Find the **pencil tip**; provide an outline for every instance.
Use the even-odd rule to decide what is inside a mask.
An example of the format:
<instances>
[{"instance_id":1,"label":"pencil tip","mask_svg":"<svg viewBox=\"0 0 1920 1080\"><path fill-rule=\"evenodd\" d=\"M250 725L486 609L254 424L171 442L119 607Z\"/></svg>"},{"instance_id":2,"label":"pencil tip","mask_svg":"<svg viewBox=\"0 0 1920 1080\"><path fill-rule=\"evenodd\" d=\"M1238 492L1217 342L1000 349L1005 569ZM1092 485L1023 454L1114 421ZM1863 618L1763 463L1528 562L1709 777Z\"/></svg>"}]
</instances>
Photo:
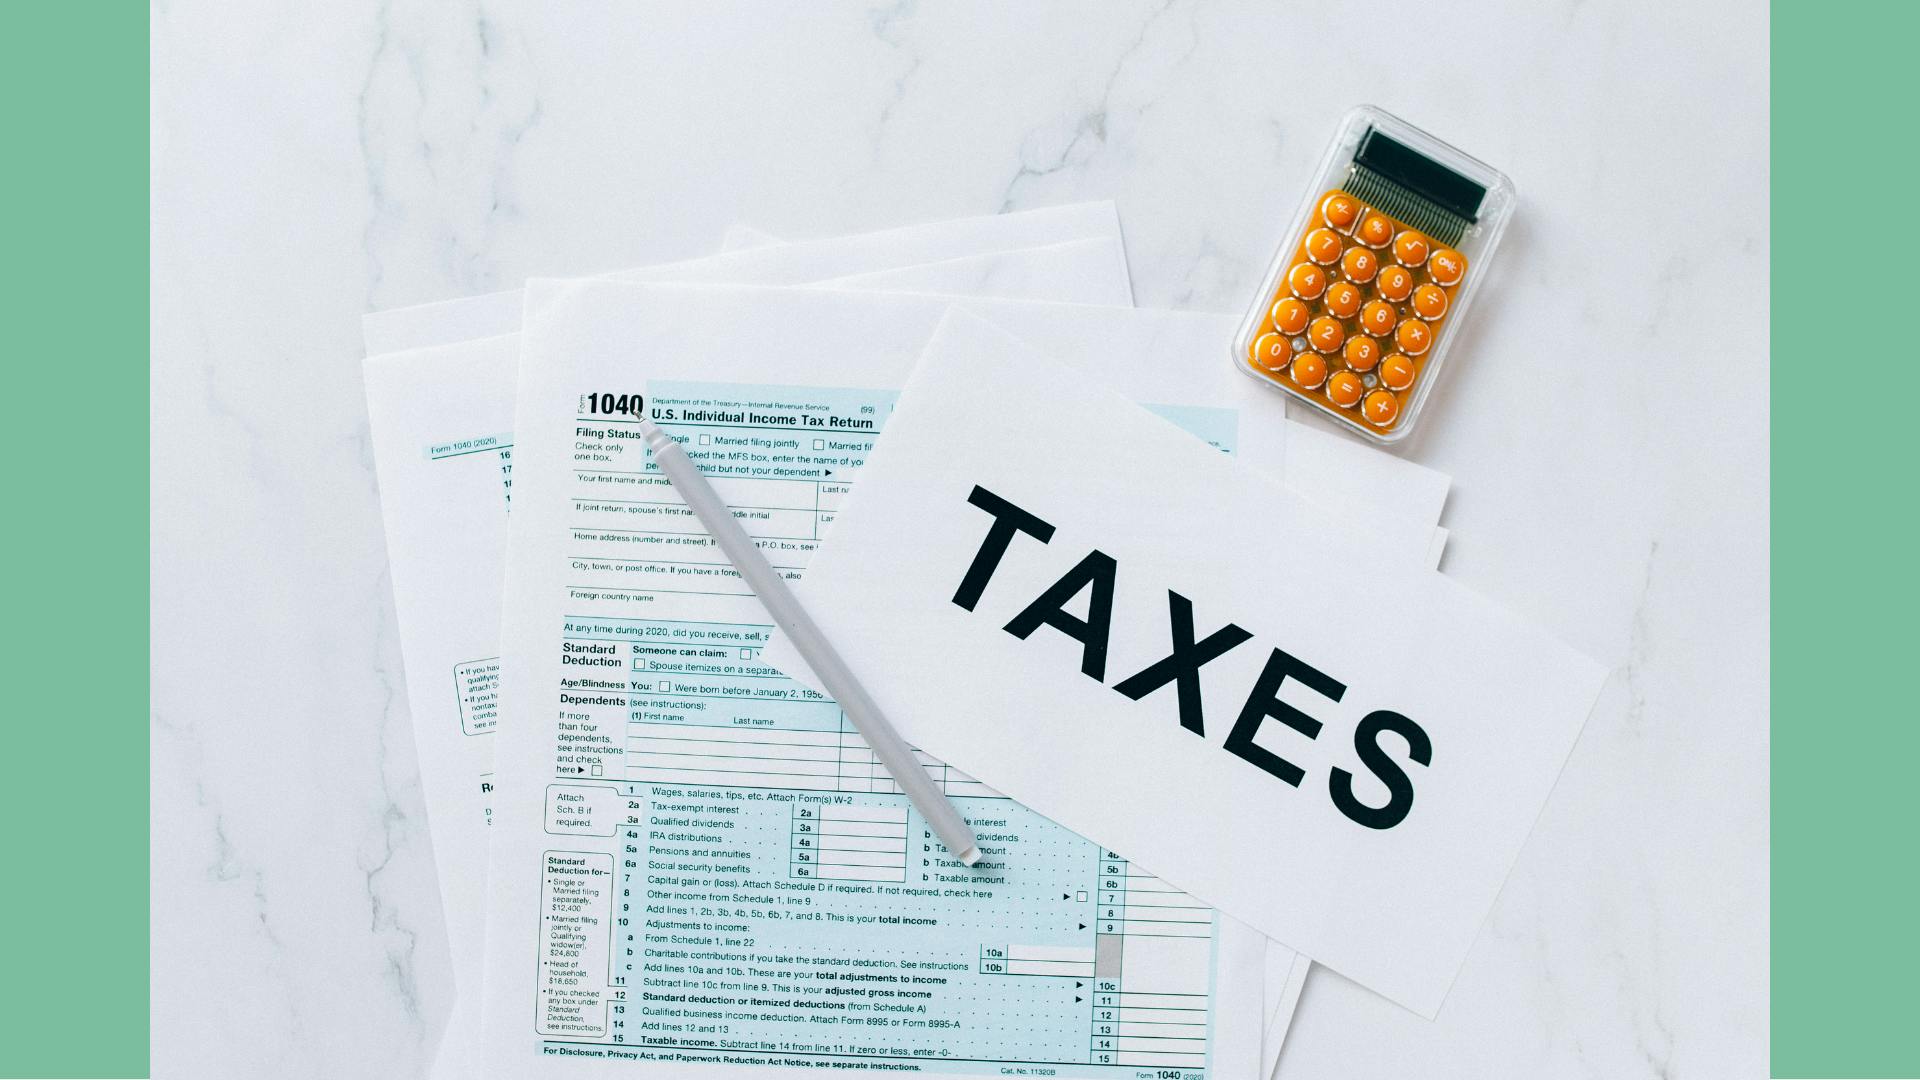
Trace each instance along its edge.
<instances>
[{"instance_id":1,"label":"pencil tip","mask_svg":"<svg viewBox=\"0 0 1920 1080\"><path fill-rule=\"evenodd\" d=\"M973 846L958 854L959 860L965 865L970 867L975 865L982 859L982 854L978 846Z\"/></svg>"}]
</instances>

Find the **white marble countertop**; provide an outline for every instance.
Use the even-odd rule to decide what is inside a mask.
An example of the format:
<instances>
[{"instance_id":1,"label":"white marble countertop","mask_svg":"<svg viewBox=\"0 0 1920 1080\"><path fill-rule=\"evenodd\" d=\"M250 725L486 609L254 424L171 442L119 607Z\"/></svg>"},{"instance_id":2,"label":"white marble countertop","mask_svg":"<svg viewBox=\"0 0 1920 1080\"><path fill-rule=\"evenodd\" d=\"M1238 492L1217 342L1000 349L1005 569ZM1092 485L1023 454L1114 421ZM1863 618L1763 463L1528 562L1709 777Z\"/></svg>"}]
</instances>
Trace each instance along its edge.
<instances>
[{"instance_id":1,"label":"white marble countertop","mask_svg":"<svg viewBox=\"0 0 1920 1080\"><path fill-rule=\"evenodd\" d=\"M1409 454L1455 475L1447 572L1546 623L1618 668L1437 1023L1420 1020L1320 969L1309 981L1281 1067L1282 1077L1705 1077L1766 1075L1768 947L1768 74L1765 6L1731 1L1411 5L1395 16L1376 4L847 5L805 18L774 6L164 2L153 7L153 1058L156 1077L410 1077L422 1074L450 984L394 632L360 379L358 316L370 309L515 286L529 273L574 273L706 253L736 220L791 238L1092 198L1118 200L1140 305L1241 311L1335 121L1354 102L1380 103L1499 165L1519 183L1522 203L1435 412Z\"/></svg>"}]
</instances>

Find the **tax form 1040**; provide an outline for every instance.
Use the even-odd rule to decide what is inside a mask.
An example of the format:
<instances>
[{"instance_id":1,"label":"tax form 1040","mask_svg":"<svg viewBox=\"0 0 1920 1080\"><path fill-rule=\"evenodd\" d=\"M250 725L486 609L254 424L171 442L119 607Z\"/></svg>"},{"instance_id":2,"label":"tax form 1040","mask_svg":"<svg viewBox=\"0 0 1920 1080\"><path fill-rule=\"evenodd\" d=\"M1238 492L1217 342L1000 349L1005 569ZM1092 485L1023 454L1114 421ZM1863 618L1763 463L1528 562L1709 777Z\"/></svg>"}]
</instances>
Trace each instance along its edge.
<instances>
[{"instance_id":1,"label":"tax form 1040","mask_svg":"<svg viewBox=\"0 0 1920 1080\"><path fill-rule=\"evenodd\" d=\"M1227 996L1257 1050L1261 988L1260 944L1200 901L930 757L921 763L972 824L987 861L970 871L947 853L833 701L786 678L759 658L771 630L746 589L715 553L683 543L697 529L656 473L626 471L636 453L618 416L576 418L574 442L609 460L574 472L571 533L582 548L572 600L581 612L561 621L554 771L541 807L551 847L542 861L539 1032L553 1051L604 1053L637 1046L659 1061L803 1061L813 1067L922 1060L954 1074L1090 1076L1203 1075L1213 1063L1216 1027ZM809 548L829 525L891 406L892 392L649 381L650 408L684 438L774 559ZM1234 436L1231 412L1182 408L1176 415L1228 449ZM781 475L753 476L753 462L789 457ZM786 427L802 415L833 425L813 434Z\"/></svg>"}]
</instances>

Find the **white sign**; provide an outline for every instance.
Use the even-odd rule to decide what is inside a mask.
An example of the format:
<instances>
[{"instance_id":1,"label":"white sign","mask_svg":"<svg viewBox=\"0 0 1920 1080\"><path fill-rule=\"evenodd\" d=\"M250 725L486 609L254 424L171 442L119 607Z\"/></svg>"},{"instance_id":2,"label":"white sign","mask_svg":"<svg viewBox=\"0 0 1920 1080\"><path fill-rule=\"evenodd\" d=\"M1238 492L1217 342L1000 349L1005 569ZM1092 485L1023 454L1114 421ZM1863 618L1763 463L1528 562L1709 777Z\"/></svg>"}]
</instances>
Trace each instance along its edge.
<instances>
[{"instance_id":1,"label":"white sign","mask_svg":"<svg viewBox=\"0 0 1920 1080\"><path fill-rule=\"evenodd\" d=\"M926 350L829 540L813 560L799 590L828 635L910 742L1368 987L1428 1017L1435 1015L1605 679L1605 669L1550 636L1121 397L967 313L954 312Z\"/></svg>"}]
</instances>

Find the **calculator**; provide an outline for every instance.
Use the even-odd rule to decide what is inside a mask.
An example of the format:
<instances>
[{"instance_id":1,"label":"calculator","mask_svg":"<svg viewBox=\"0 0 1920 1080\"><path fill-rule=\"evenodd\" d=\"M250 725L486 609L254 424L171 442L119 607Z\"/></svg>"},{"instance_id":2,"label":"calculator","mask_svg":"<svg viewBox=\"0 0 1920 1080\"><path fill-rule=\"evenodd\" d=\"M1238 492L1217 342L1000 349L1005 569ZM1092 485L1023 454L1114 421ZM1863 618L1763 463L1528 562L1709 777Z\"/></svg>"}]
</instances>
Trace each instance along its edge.
<instances>
[{"instance_id":1,"label":"calculator","mask_svg":"<svg viewBox=\"0 0 1920 1080\"><path fill-rule=\"evenodd\" d=\"M1515 191L1508 177L1377 107L1362 106L1343 118L1306 199L1273 262L1233 345L1233 363L1245 373L1318 409L1368 439L1385 445L1410 434L1441 371L1449 347L1514 207Z\"/></svg>"}]
</instances>

